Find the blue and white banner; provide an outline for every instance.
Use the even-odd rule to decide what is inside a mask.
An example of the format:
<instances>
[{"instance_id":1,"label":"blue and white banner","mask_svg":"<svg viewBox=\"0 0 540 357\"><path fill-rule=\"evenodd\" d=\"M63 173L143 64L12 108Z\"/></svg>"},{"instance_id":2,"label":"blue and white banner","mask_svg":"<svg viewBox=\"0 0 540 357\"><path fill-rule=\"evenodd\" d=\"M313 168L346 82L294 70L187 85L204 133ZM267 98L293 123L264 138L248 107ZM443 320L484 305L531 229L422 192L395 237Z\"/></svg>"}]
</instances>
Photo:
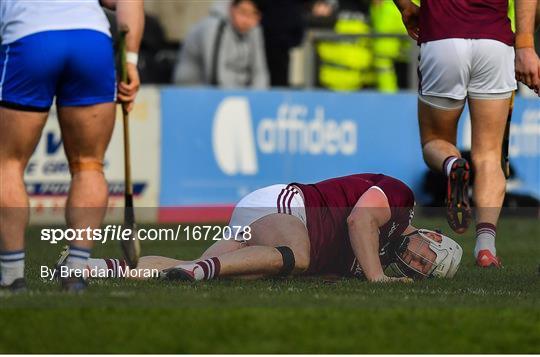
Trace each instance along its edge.
<instances>
[{"instance_id":1,"label":"blue and white banner","mask_svg":"<svg viewBox=\"0 0 540 357\"><path fill-rule=\"evenodd\" d=\"M68 163L64 153L62 137L56 111L52 110L43 131L43 135L33 154L25 171L25 182L30 198L32 224L64 223L64 208L71 181ZM134 111L130 114L132 174L135 207L157 207L158 201L160 166L160 113L159 88L152 86L145 86L140 91ZM116 207L124 207L124 160L122 118L121 110L118 110L113 134L105 158L104 169L109 185L109 211L105 219L112 222L121 222L123 211ZM155 222L157 218L157 209L142 209L137 218L139 222Z\"/></svg>"},{"instance_id":2,"label":"blue and white banner","mask_svg":"<svg viewBox=\"0 0 540 357\"><path fill-rule=\"evenodd\" d=\"M272 91L268 92L228 91L205 89L169 89L162 90L162 175L160 201L161 206L233 203L250 191L266 185L293 182L312 182L336 176L362 172L380 172L394 176L414 186L418 186L426 169L422 159L416 117L416 100L409 94L385 95L373 93L350 94L323 92Z\"/></svg>"},{"instance_id":3,"label":"blue and white banner","mask_svg":"<svg viewBox=\"0 0 540 357\"><path fill-rule=\"evenodd\" d=\"M419 203L424 201L421 185L427 169L422 159L418 129L416 95L412 93L389 95L367 92L345 94L320 91L227 91L212 89L182 89L169 87L161 91L162 115L162 165L160 203L161 207L232 204L252 190L275 183L302 182L313 182L331 177L361 172L380 172L399 178L411 186L416 193ZM518 175L517 190L540 198L540 100L517 98L513 120L510 152L512 163ZM470 126L466 111L460 125L459 145L466 150L470 144Z\"/></svg>"}]
</instances>

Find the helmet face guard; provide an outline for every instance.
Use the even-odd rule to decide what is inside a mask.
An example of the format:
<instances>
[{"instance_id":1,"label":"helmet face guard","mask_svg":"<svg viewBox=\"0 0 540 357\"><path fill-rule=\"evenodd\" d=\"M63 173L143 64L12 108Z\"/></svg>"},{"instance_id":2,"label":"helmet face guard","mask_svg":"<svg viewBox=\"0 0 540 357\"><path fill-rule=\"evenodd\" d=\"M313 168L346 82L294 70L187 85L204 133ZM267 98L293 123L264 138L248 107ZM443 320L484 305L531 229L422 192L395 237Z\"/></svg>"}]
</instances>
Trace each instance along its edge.
<instances>
[{"instance_id":1,"label":"helmet face guard","mask_svg":"<svg viewBox=\"0 0 540 357\"><path fill-rule=\"evenodd\" d=\"M400 276L410 277L414 279L424 279L430 277L453 277L457 271L462 254L462 249L456 242L440 233L424 229L420 229L409 234L402 236L402 240L396 246L394 252L394 261L390 266L394 273Z\"/></svg>"}]
</instances>

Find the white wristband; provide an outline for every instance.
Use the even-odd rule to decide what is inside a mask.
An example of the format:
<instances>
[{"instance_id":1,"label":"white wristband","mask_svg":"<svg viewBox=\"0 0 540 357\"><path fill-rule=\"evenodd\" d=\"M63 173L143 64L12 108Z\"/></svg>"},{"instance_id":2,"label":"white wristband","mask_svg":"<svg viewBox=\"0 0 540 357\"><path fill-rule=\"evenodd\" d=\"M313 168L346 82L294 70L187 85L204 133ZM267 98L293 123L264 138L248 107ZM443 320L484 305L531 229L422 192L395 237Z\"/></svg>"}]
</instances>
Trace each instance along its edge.
<instances>
[{"instance_id":1,"label":"white wristband","mask_svg":"<svg viewBox=\"0 0 540 357\"><path fill-rule=\"evenodd\" d=\"M129 63L130 63L136 66L138 63L138 53L134 52L127 52L126 55L126 62Z\"/></svg>"}]
</instances>

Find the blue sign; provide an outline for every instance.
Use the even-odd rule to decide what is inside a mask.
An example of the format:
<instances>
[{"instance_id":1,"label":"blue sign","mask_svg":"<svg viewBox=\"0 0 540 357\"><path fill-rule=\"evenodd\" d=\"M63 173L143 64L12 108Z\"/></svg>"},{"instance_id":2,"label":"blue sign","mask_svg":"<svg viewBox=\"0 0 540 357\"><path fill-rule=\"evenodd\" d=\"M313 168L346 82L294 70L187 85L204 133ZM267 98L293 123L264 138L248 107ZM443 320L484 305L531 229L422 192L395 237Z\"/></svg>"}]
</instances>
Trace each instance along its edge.
<instances>
[{"instance_id":1,"label":"blue sign","mask_svg":"<svg viewBox=\"0 0 540 357\"><path fill-rule=\"evenodd\" d=\"M270 184L296 182L309 183L332 177L363 172L384 173L401 179L413 188L419 202L423 201L420 187L427 168L422 159L417 120L417 97L411 93L388 95L370 92L350 93L337 93L321 91L228 91L213 89L186 89L169 87L161 91L162 115L162 164L160 205L165 207L195 205L233 204L250 191ZM524 188L540 197L539 180L538 133L535 140L536 149L519 143L523 134L512 134L512 162L523 181ZM540 124L538 102L517 100L512 129L517 133L524 129L524 123L534 122L537 129ZM460 139L466 130L460 129Z\"/></svg>"},{"instance_id":2,"label":"blue sign","mask_svg":"<svg viewBox=\"0 0 540 357\"><path fill-rule=\"evenodd\" d=\"M209 89L183 89L170 88L162 90L162 176L160 202L162 206L205 204L233 204L248 192L267 185L294 182L314 182L332 177L362 172L380 172L399 178L413 186L418 186L426 169L421 155L416 117L416 102L410 94L386 95L366 92L351 94L321 92L270 91L266 92L238 91L225 91Z\"/></svg>"}]
</instances>

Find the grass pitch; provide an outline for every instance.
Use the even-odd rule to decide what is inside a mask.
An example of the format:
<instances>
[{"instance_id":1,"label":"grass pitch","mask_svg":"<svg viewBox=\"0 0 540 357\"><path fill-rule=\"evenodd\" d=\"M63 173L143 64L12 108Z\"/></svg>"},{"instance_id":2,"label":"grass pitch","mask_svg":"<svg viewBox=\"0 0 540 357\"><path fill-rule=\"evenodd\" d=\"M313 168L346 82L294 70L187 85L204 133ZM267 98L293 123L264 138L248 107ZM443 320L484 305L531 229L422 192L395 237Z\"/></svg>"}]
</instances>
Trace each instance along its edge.
<instances>
[{"instance_id":1,"label":"grass pitch","mask_svg":"<svg viewBox=\"0 0 540 357\"><path fill-rule=\"evenodd\" d=\"M61 247L39 242L39 229L30 229L27 268L31 292L18 296L0 295L0 353L436 353L540 353L540 277L538 270L540 259L540 225L537 219L503 219L498 228L498 251L503 260L504 268L500 270L482 270L475 267L472 256L473 230L458 239L465 251L462 265L454 280L431 280L409 284L376 285L354 280L341 280L331 284L318 279L302 279L251 281L216 281L193 284L167 284L154 281L141 282L112 280L94 280L88 292L81 296L73 296L60 293L56 283L44 282L39 278L39 265L52 265ZM178 241L174 242L143 242L145 255L164 255L187 259L199 255L211 242ZM118 246L114 243L96 247L95 255L112 257L120 255ZM447 227L442 219L416 220L418 226Z\"/></svg>"}]
</instances>

